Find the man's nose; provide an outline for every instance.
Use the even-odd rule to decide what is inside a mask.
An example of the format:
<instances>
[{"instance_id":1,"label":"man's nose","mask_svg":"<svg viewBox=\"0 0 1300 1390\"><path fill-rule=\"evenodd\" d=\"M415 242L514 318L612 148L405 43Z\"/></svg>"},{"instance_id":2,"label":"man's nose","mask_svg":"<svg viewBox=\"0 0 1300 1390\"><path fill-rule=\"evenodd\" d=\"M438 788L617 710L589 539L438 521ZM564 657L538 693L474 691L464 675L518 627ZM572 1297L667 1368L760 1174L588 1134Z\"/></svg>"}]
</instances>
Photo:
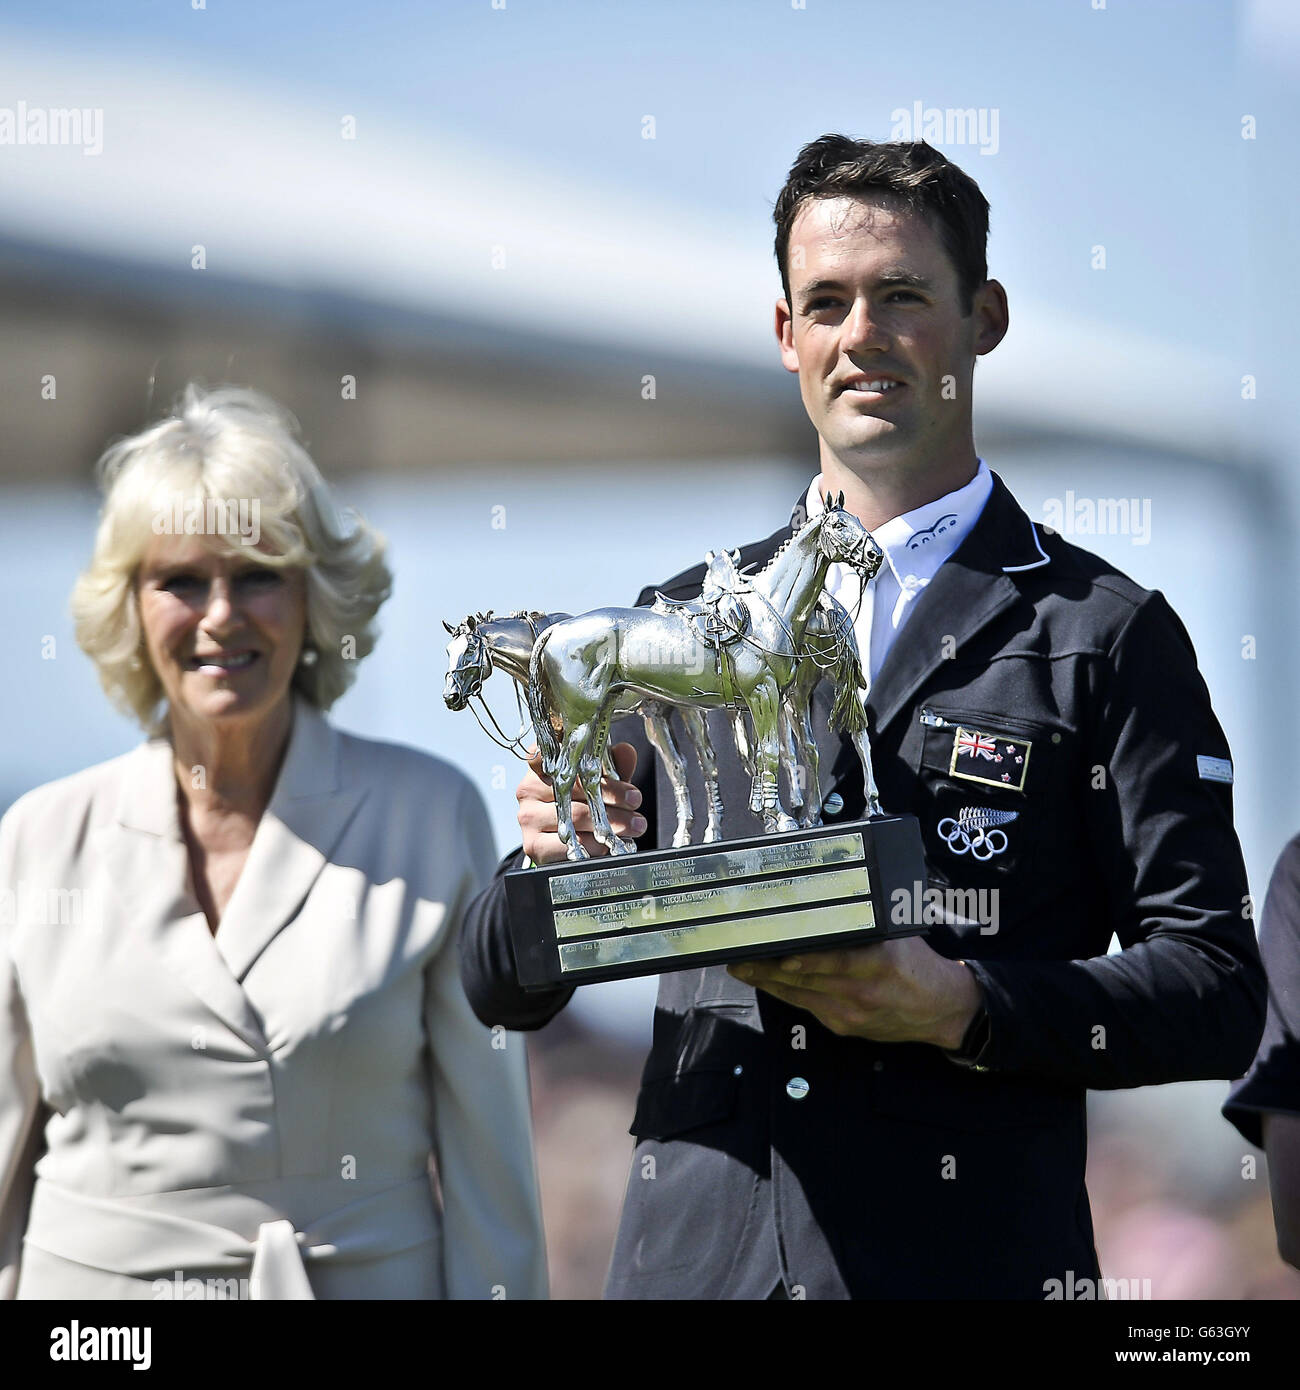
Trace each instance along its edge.
<instances>
[{"instance_id":1,"label":"man's nose","mask_svg":"<svg viewBox=\"0 0 1300 1390\"><path fill-rule=\"evenodd\" d=\"M842 325L841 336L841 347L846 352L871 350L887 348L889 340L881 325L874 316L869 302L863 295L855 298Z\"/></svg>"}]
</instances>

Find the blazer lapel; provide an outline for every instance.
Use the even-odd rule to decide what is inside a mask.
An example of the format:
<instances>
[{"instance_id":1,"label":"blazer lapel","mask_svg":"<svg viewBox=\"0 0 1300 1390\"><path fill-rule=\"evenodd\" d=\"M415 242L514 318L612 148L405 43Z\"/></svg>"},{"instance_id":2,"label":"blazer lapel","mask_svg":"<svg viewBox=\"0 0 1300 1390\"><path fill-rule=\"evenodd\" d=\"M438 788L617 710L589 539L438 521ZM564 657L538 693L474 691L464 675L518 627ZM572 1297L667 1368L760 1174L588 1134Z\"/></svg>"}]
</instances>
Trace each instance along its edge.
<instances>
[{"instance_id":1,"label":"blazer lapel","mask_svg":"<svg viewBox=\"0 0 1300 1390\"><path fill-rule=\"evenodd\" d=\"M312 705L296 697L293 730L272 798L260 821L245 864L216 935L215 944L235 981L242 981L257 958L299 910L349 821L365 798L366 789L358 784L343 785L340 735Z\"/></svg>"},{"instance_id":2,"label":"blazer lapel","mask_svg":"<svg viewBox=\"0 0 1300 1390\"><path fill-rule=\"evenodd\" d=\"M1031 521L995 472L993 490L976 524L956 551L940 568L918 598L903 630L892 644L869 691L867 703L873 733L885 728L908 704L914 694L947 658L1019 598L1019 589L1010 574L1048 564L1049 558L1040 547Z\"/></svg>"},{"instance_id":3,"label":"blazer lapel","mask_svg":"<svg viewBox=\"0 0 1300 1390\"><path fill-rule=\"evenodd\" d=\"M995 471L992 492L974 527L917 598L905 626L892 645L870 689L866 704L873 736L889 724L948 657L1018 599L1019 590L1012 574L1048 565L1049 558L1040 545L1033 524ZM812 706L814 731L823 761L823 787L828 762L836 776L857 765L852 744L827 728L834 693L829 681L822 681L814 691ZM762 569L784 541L806 521L805 494L799 495L789 524L764 540L743 548L741 565ZM675 598L697 595L706 570L700 564L662 588L664 593Z\"/></svg>"},{"instance_id":4,"label":"blazer lapel","mask_svg":"<svg viewBox=\"0 0 1300 1390\"><path fill-rule=\"evenodd\" d=\"M113 823L104 829L100 848L109 891L105 892L105 930L111 938L134 942L147 956L170 969L201 1002L253 1048L260 1051L268 1045L258 1017L219 953L199 904L190 888L188 853L180 829L171 743L165 739L153 739L134 750L126 759Z\"/></svg>"}]
</instances>

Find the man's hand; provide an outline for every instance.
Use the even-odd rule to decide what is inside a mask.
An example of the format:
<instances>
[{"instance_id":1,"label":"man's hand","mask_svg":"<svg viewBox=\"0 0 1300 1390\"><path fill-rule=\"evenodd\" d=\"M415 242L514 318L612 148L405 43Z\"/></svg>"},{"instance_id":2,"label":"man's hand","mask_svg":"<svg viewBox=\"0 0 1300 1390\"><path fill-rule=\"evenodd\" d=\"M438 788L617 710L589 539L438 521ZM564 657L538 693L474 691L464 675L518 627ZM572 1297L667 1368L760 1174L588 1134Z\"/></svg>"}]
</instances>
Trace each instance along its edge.
<instances>
[{"instance_id":1,"label":"man's hand","mask_svg":"<svg viewBox=\"0 0 1300 1390\"><path fill-rule=\"evenodd\" d=\"M534 746L528 762L529 770L517 788L519 807L517 818L523 834L523 849L535 866L564 860L567 851L557 832L557 809L550 780L542 772L540 755ZM637 750L631 743L620 743L610 748L621 780L602 779L602 791L612 829L620 838L629 839L645 833L647 826L646 818L634 812L641 802L641 792L629 782L637 763ZM573 818L580 842L594 858L609 852L591 833L591 817L580 783L575 782L572 803Z\"/></svg>"},{"instance_id":2,"label":"man's hand","mask_svg":"<svg viewBox=\"0 0 1300 1390\"><path fill-rule=\"evenodd\" d=\"M796 957L748 962L727 967L732 975L812 1014L831 1031L842 1036L856 1036L883 1042L926 1042L952 1051L958 1048L983 998L975 975L962 964L939 955L917 935L849 949L804 953Z\"/></svg>"}]
</instances>

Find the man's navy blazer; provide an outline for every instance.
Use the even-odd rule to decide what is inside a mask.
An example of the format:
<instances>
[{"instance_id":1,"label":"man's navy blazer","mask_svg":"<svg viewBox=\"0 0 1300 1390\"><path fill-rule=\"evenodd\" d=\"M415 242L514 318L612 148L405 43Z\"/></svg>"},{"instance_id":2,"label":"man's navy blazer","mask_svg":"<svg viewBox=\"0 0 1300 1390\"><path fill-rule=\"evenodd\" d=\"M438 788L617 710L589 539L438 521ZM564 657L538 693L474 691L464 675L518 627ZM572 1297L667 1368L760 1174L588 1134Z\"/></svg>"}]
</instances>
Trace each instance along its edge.
<instances>
[{"instance_id":1,"label":"man's navy blazer","mask_svg":"<svg viewBox=\"0 0 1300 1390\"><path fill-rule=\"evenodd\" d=\"M990 1027L972 1066L929 1044L886 1044L833 1034L808 1013L743 984L716 966L661 975L653 1038L630 1131L637 1139L606 1295L617 1298L766 1298L780 1282L791 1298L1036 1298L1099 1274L1086 1186L1085 1092L1201 1078L1237 1078L1250 1064L1264 1024L1265 986L1249 912L1247 879L1232 819L1229 753L1186 631L1160 592L1145 590L1103 560L1032 523L995 473L993 492L973 529L918 597L869 691L870 735L884 810L920 818L931 890L975 889L976 913L946 913L926 937L939 954L967 961L981 984ZM521 862L514 854L466 914L461 978L482 1022L526 1029L543 1026L572 993L525 994L515 982L501 872ZM824 785L845 803L827 822L860 818L865 803L855 751L825 727L830 691L823 682L814 710ZM633 720L618 733L636 744L649 829L642 844L668 845L675 820L670 787ZM723 721L712 715L729 838L761 833ZM1006 848L978 859L951 827L999 810ZM699 594L702 565L656 587L672 597ZM765 564L789 530L742 549L741 564ZM1113 932L1124 949L1107 955Z\"/></svg>"}]
</instances>

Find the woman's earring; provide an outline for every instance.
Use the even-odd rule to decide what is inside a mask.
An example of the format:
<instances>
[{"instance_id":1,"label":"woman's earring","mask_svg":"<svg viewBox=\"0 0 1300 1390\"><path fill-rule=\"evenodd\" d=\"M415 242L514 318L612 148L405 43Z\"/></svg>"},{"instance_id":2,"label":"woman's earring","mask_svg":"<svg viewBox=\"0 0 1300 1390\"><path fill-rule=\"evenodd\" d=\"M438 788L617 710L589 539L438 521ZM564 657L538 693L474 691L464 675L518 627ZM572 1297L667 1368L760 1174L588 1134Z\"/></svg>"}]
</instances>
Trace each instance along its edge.
<instances>
[{"instance_id":1,"label":"woman's earring","mask_svg":"<svg viewBox=\"0 0 1300 1390\"><path fill-rule=\"evenodd\" d=\"M300 655L299 664L306 667L314 666L318 660L319 654L317 650L313 647L304 646Z\"/></svg>"}]
</instances>

